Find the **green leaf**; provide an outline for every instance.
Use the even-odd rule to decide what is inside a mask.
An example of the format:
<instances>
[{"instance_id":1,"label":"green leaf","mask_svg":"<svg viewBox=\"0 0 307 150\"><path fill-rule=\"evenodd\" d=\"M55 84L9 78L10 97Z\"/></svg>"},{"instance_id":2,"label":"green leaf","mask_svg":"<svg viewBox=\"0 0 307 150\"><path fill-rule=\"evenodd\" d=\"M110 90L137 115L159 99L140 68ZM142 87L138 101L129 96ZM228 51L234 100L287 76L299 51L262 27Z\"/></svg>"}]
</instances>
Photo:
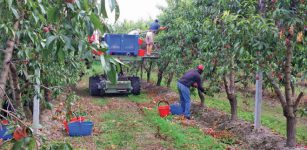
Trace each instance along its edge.
<instances>
[{"instance_id":1,"label":"green leaf","mask_svg":"<svg viewBox=\"0 0 307 150\"><path fill-rule=\"evenodd\" d=\"M46 102L46 108L50 110L52 110L53 106L50 102Z\"/></svg>"},{"instance_id":2,"label":"green leaf","mask_svg":"<svg viewBox=\"0 0 307 150\"><path fill-rule=\"evenodd\" d=\"M85 11L88 11L89 9L89 5L88 0L81 1L84 3L82 3Z\"/></svg>"},{"instance_id":3,"label":"green leaf","mask_svg":"<svg viewBox=\"0 0 307 150\"><path fill-rule=\"evenodd\" d=\"M17 10L15 8L11 8L14 15L17 19L20 17Z\"/></svg>"},{"instance_id":4,"label":"green leaf","mask_svg":"<svg viewBox=\"0 0 307 150\"><path fill-rule=\"evenodd\" d=\"M71 38L67 36L63 36L63 38L65 42L65 47L66 49L70 49L72 47L71 42Z\"/></svg>"},{"instance_id":5,"label":"green leaf","mask_svg":"<svg viewBox=\"0 0 307 150\"><path fill-rule=\"evenodd\" d=\"M107 72L108 79L110 80L112 84L115 84L117 80L117 73L115 67L117 67L113 64L110 64L110 66L111 70Z\"/></svg>"},{"instance_id":6,"label":"green leaf","mask_svg":"<svg viewBox=\"0 0 307 150\"><path fill-rule=\"evenodd\" d=\"M116 0L110 0L109 2L109 6L112 13L114 9L115 9L117 1L116 3Z\"/></svg>"},{"instance_id":7,"label":"green leaf","mask_svg":"<svg viewBox=\"0 0 307 150\"><path fill-rule=\"evenodd\" d=\"M101 23L99 18L96 14L92 13L90 16L90 19L96 29L99 29L101 33L104 33L106 29L103 23Z\"/></svg>"},{"instance_id":8,"label":"green leaf","mask_svg":"<svg viewBox=\"0 0 307 150\"><path fill-rule=\"evenodd\" d=\"M116 0L115 2L115 21L117 21L120 15L120 11L119 6Z\"/></svg>"},{"instance_id":9,"label":"green leaf","mask_svg":"<svg viewBox=\"0 0 307 150\"><path fill-rule=\"evenodd\" d=\"M66 143L64 144L63 145L63 150L73 150L72 146L70 144Z\"/></svg>"},{"instance_id":10,"label":"green leaf","mask_svg":"<svg viewBox=\"0 0 307 150\"><path fill-rule=\"evenodd\" d=\"M102 13L104 18L105 18L109 17L107 15L105 4L106 3L105 0L101 0L101 13Z\"/></svg>"},{"instance_id":11,"label":"green leaf","mask_svg":"<svg viewBox=\"0 0 307 150\"><path fill-rule=\"evenodd\" d=\"M65 51L64 53L63 49L58 49L57 52L57 60L58 60L60 64L64 64L65 58Z\"/></svg>"},{"instance_id":12,"label":"green leaf","mask_svg":"<svg viewBox=\"0 0 307 150\"><path fill-rule=\"evenodd\" d=\"M102 67L103 72L106 73L109 69L108 64L107 66L105 55L101 55L103 56L100 56L100 60Z\"/></svg>"},{"instance_id":13,"label":"green leaf","mask_svg":"<svg viewBox=\"0 0 307 150\"><path fill-rule=\"evenodd\" d=\"M90 18L86 16L85 18L85 22L88 36L89 35L92 34L94 29L93 28L91 23L90 22Z\"/></svg>"},{"instance_id":14,"label":"green leaf","mask_svg":"<svg viewBox=\"0 0 307 150\"><path fill-rule=\"evenodd\" d=\"M49 36L46 41L46 47L50 47L49 46L55 39L57 39L57 36Z\"/></svg>"},{"instance_id":15,"label":"green leaf","mask_svg":"<svg viewBox=\"0 0 307 150\"><path fill-rule=\"evenodd\" d=\"M41 4L39 4L39 6L41 10L42 14L46 14L46 11L43 5Z\"/></svg>"},{"instance_id":16,"label":"green leaf","mask_svg":"<svg viewBox=\"0 0 307 150\"><path fill-rule=\"evenodd\" d=\"M15 142L12 148L12 150L18 150L22 149L24 144L24 140L20 140L16 142Z\"/></svg>"},{"instance_id":17,"label":"green leaf","mask_svg":"<svg viewBox=\"0 0 307 150\"><path fill-rule=\"evenodd\" d=\"M10 0L7 0L8 8L11 8L12 6L12 2L14 1Z\"/></svg>"},{"instance_id":18,"label":"green leaf","mask_svg":"<svg viewBox=\"0 0 307 150\"><path fill-rule=\"evenodd\" d=\"M58 15L57 17L58 12L56 7L49 7L47 13L47 18L48 22L56 22L57 20Z\"/></svg>"},{"instance_id":19,"label":"green leaf","mask_svg":"<svg viewBox=\"0 0 307 150\"><path fill-rule=\"evenodd\" d=\"M33 12L32 11L32 15L35 21L35 23L38 23L39 19L39 17Z\"/></svg>"},{"instance_id":20,"label":"green leaf","mask_svg":"<svg viewBox=\"0 0 307 150\"><path fill-rule=\"evenodd\" d=\"M83 42L81 41L79 41L78 48L79 51L82 51L83 47Z\"/></svg>"}]
</instances>

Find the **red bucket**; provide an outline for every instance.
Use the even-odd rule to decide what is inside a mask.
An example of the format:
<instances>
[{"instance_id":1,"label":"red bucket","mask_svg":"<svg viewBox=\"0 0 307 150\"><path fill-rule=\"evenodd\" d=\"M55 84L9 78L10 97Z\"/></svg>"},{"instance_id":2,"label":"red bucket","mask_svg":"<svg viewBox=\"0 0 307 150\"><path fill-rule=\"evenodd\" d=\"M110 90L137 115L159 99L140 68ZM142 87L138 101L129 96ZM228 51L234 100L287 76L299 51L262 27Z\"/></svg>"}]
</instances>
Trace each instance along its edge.
<instances>
[{"instance_id":1,"label":"red bucket","mask_svg":"<svg viewBox=\"0 0 307 150\"><path fill-rule=\"evenodd\" d=\"M142 39L138 39L138 45L142 45L143 41Z\"/></svg>"},{"instance_id":2,"label":"red bucket","mask_svg":"<svg viewBox=\"0 0 307 150\"><path fill-rule=\"evenodd\" d=\"M170 113L170 107L168 102L163 100L164 101L160 101L158 104L158 109L160 116L161 117L165 117L169 115ZM167 104L168 105L160 106L160 104L161 102L163 102Z\"/></svg>"},{"instance_id":3,"label":"red bucket","mask_svg":"<svg viewBox=\"0 0 307 150\"><path fill-rule=\"evenodd\" d=\"M145 56L145 50L141 49L139 49L138 52L138 56L142 56L140 57Z\"/></svg>"}]
</instances>

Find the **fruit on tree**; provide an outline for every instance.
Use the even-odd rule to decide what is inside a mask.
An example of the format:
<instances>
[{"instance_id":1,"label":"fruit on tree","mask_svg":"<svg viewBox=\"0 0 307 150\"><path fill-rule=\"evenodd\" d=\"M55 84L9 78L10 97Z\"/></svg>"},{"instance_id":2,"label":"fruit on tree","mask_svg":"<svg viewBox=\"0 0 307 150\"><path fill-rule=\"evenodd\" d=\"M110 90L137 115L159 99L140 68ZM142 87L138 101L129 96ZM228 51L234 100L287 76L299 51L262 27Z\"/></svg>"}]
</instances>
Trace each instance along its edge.
<instances>
[{"instance_id":1,"label":"fruit on tree","mask_svg":"<svg viewBox=\"0 0 307 150\"><path fill-rule=\"evenodd\" d=\"M257 73L256 78L256 80L259 80L259 75Z\"/></svg>"},{"instance_id":2,"label":"fruit on tree","mask_svg":"<svg viewBox=\"0 0 307 150\"><path fill-rule=\"evenodd\" d=\"M294 26L292 25L290 26L288 31L291 36L295 35L294 34Z\"/></svg>"},{"instance_id":3,"label":"fruit on tree","mask_svg":"<svg viewBox=\"0 0 307 150\"><path fill-rule=\"evenodd\" d=\"M303 32L302 31L298 33L297 36L297 42L300 43L302 42L303 38Z\"/></svg>"},{"instance_id":4,"label":"fruit on tree","mask_svg":"<svg viewBox=\"0 0 307 150\"><path fill-rule=\"evenodd\" d=\"M76 0L65 0L66 3L71 3L71 4L76 2L74 1Z\"/></svg>"},{"instance_id":5,"label":"fruit on tree","mask_svg":"<svg viewBox=\"0 0 307 150\"><path fill-rule=\"evenodd\" d=\"M51 30L47 27L43 27L43 31L46 33L47 33Z\"/></svg>"},{"instance_id":6,"label":"fruit on tree","mask_svg":"<svg viewBox=\"0 0 307 150\"><path fill-rule=\"evenodd\" d=\"M290 46L291 42L289 38L286 38L286 46Z\"/></svg>"},{"instance_id":7,"label":"fruit on tree","mask_svg":"<svg viewBox=\"0 0 307 150\"><path fill-rule=\"evenodd\" d=\"M13 47L14 45L13 41L8 41L7 43L7 47Z\"/></svg>"}]
</instances>

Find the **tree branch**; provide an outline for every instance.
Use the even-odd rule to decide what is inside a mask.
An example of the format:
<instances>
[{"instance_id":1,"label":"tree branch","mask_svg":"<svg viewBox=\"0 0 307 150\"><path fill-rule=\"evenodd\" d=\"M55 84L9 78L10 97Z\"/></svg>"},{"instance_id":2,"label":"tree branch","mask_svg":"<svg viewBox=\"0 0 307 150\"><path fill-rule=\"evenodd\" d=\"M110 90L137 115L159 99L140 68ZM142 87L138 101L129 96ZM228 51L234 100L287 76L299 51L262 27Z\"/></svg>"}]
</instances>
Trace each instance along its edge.
<instances>
[{"instance_id":1,"label":"tree branch","mask_svg":"<svg viewBox=\"0 0 307 150\"><path fill-rule=\"evenodd\" d=\"M266 75L268 78L273 87L275 92L278 97L281 104L283 108L286 108L287 105L285 97L283 96L281 91L280 90L280 89L275 81L271 76L266 74Z\"/></svg>"},{"instance_id":2,"label":"tree branch","mask_svg":"<svg viewBox=\"0 0 307 150\"><path fill-rule=\"evenodd\" d=\"M304 94L302 93L304 92L300 92L300 93L297 98L294 105L294 109L296 109L298 106L300 102L300 101Z\"/></svg>"},{"instance_id":3,"label":"tree branch","mask_svg":"<svg viewBox=\"0 0 307 150\"><path fill-rule=\"evenodd\" d=\"M224 85L227 95L229 95L229 89L226 77L226 74L224 74L223 77Z\"/></svg>"}]
</instances>

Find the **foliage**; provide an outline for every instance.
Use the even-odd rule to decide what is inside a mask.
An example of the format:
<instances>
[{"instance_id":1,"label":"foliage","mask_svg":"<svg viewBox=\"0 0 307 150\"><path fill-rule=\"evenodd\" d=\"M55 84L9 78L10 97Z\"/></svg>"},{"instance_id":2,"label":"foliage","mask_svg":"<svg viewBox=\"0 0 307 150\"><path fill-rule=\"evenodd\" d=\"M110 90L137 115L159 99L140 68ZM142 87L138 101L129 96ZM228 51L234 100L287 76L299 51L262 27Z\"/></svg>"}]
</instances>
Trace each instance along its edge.
<instances>
[{"instance_id":1,"label":"foliage","mask_svg":"<svg viewBox=\"0 0 307 150\"><path fill-rule=\"evenodd\" d=\"M229 76L229 81L233 81L230 75L234 74L235 83L240 82L244 84L255 81L254 74L259 70L264 71L268 76L272 76L273 80L269 81L279 81L277 86L273 85L275 91L285 86L285 92L287 104L294 103L293 99L289 98L290 87L286 83L294 84L299 74L306 74L306 70L307 66L306 61L306 38L302 35L304 24L306 24L306 5L304 1L266 1L266 13L260 13L256 1L249 0L237 1L189 0L168 0L168 7L160 17L169 28L167 33L158 35L157 39L165 53L161 53L159 63L172 60L167 70L177 68L172 71L176 74L182 74L188 68L192 68L196 64L201 63L205 65L205 79L209 80L209 86L214 89L218 89L223 80L223 76ZM286 71L286 63L290 61L290 70ZM282 103L285 112L287 112L286 107L292 107ZM288 111L285 116L292 113ZM266 84L268 83L267 78L265 78ZM288 77L291 73L291 79ZM217 92L220 90L211 90Z\"/></svg>"},{"instance_id":2,"label":"foliage","mask_svg":"<svg viewBox=\"0 0 307 150\"><path fill-rule=\"evenodd\" d=\"M22 102L17 109L21 112L24 103L32 103L33 96L38 95L42 100L42 94L36 93L33 85L40 82L44 90L51 90L53 95L56 96L62 92L67 86L76 84L86 72L86 65L93 60L91 49L97 49L101 51L106 51L104 45L93 44L87 43L87 36L92 35L94 30L98 30L101 34L108 31L106 24L104 22L107 17L106 10L105 1L87 0L43 0L34 1L32 0L19 1L5 0L0 0L0 32L4 35L0 37L0 58L7 58L11 61L5 62L1 61L1 71L8 64L13 64L16 66L19 79L17 85L22 89L20 92ZM26 148L33 149L33 140L35 144L35 139L27 138L18 141L14 144L17 149ZM115 12L115 19L117 20L119 16L119 8L116 0L111 0L110 10ZM8 55L9 51L5 50L13 46L12 58ZM8 86L7 91L13 91L11 96L17 91L12 87ZM108 56L101 57L108 57L107 61L113 61L111 66L117 62ZM104 69L111 72L116 70L105 68ZM40 75L35 74L36 70L40 70ZM72 147L64 144L64 147L69 149ZM2 79L6 78L1 73L0 78ZM5 80L2 84L7 84ZM47 91L43 92L46 96ZM113 75L116 73L108 73ZM2 96L0 102L2 104Z\"/></svg>"},{"instance_id":3,"label":"foliage","mask_svg":"<svg viewBox=\"0 0 307 150\"><path fill-rule=\"evenodd\" d=\"M99 6L96 1L73 1L73 3L65 2L61 0L51 0L49 1L27 1L21 2L5 1L1 1L1 10L4 11L6 10L10 13L1 13L0 19L1 17L0 28L1 32L7 35L0 38L1 45L4 45L8 39L13 37L19 40L16 45L11 63L15 63L17 65L19 74L24 78L31 81L32 84L37 77L34 74L34 70L38 67L41 71L41 80L43 85L48 85L49 87L58 86L64 86L74 84L80 79L80 74L85 74L85 64L81 60L87 59L85 60L93 61L90 49L97 49L100 45L91 45L86 41L87 35L91 35L94 29L98 29L102 33L107 31L106 25L103 22L104 18L103 14L105 7L102 3ZM115 9L117 15L118 11L116 7L118 6L115 0L113 0L112 9ZM17 21L19 21L20 25L18 29L14 29L12 25ZM33 93L33 88L29 88L27 93ZM102 49L102 51L106 51L106 49ZM54 74L51 77L50 73Z\"/></svg>"},{"instance_id":4,"label":"foliage","mask_svg":"<svg viewBox=\"0 0 307 150\"><path fill-rule=\"evenodd\" d=\"M148 20L131 21L129 21L125 20L124 22L119 22L115 24L111 27L110 28L111 33L122 34L126 34L133 30L139 29L144 32L145 31L149 28L149 25L150 21Z\"/></svg>"},{"instance_id":5,"label":"foliage","mask_svg":"<svg viewBox=\"0 0 307 150\"><path fill-rule=\"evenodd\" d=\"M45 150L59 150L57 149L66 150L73 150L73 149L70 143L64 142L66 143L55 142L53 143L51 143L47 145L45 145L40 149Z\"/></svg>"}]
</instances>

